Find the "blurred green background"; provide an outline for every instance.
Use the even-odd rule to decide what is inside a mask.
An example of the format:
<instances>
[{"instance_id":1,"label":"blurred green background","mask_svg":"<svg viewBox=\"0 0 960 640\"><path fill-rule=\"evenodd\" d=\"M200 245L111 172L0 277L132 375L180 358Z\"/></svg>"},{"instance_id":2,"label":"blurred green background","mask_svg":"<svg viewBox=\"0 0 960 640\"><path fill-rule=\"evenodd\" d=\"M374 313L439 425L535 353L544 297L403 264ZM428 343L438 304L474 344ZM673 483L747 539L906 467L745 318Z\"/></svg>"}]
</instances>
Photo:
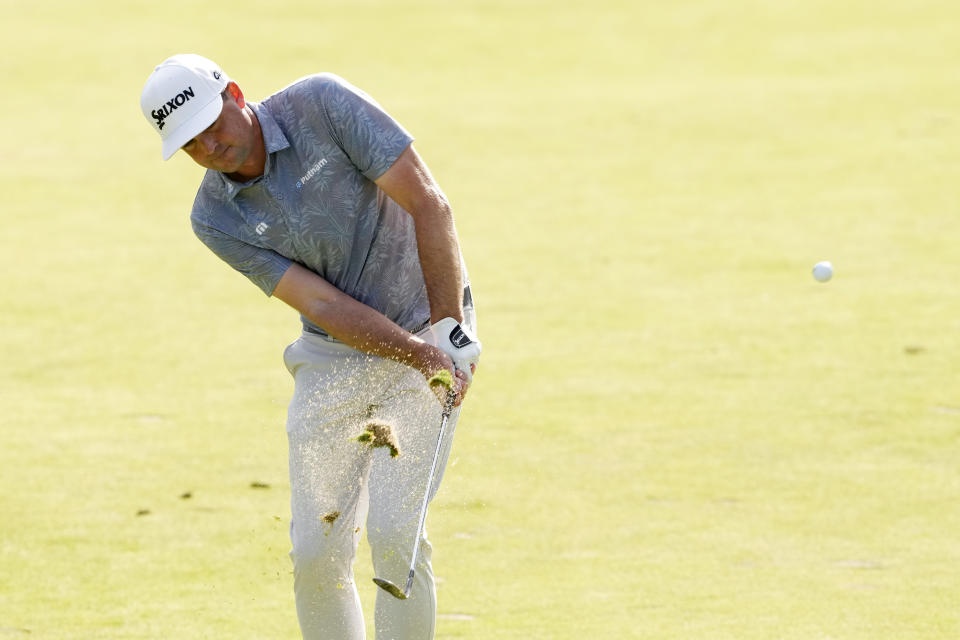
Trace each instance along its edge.
<instances>
[{"instance_id":1,"label":"blurred green background","mask_svg":"<svg viewBox=\"0 0 960 640\"><path fill-rule=\"evenodd\" d=\"M0 638L297 638L289 558L285 408L292 386L279 356L300 329L296 314L264 296L194 239L187 216L202 171L183 155L162 163L157 139L139 113L139 91L154 65L173 53L196 52L217 60L254 101L311 72L334 71L370 93L407 128L453 205L479 308L484 357L429 524L439 585L438 638L890 639L959 637L960 428L958 246L960 6L950 1L547 1L85 2L0 0L5 55L0 66L0 192L3 292L0 314ZM812 281L810 267L830 259L838 270L830 284ZM364 550L356 579L367 604L374 591Z\"/></svg>"}]
</instances>

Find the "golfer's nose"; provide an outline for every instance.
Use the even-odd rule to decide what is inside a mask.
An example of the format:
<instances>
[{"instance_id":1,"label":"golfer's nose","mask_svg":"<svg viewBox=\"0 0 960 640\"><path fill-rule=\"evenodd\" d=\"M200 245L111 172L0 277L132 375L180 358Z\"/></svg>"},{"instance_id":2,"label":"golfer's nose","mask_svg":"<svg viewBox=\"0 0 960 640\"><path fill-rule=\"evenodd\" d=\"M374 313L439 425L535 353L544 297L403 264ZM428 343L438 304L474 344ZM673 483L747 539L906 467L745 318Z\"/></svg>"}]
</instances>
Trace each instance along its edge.
<instances>
[{"instance_id":1,"label":"golfer's nose","mask_svg":"<svg viewBox=\"0 0 960 640\"><path fill-rule=\"evenodd\" d=\"M209 132L203 132L194 138L201 146L208 155L212 153L216 149L217 145L213 135Z\"/></svg>"}]
</instances>

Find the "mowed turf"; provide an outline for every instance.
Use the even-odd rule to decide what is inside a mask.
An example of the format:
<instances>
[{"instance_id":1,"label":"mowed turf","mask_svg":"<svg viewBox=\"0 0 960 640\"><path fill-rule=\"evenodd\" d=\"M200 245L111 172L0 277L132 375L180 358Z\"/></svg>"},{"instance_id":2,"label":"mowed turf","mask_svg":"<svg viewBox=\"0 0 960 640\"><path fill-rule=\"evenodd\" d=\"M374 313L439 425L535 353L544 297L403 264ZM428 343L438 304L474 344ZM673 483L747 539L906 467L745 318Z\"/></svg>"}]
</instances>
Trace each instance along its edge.
<instances>
[{"instance_id":1,"label":"mowed turf","mask_svg":"<svg viewBox=\"0 0 960 640\"><path fill-rule=\"evenodd\" d=\"M5 292L0 321L0 387L4 400L0 452L0 638L297 638L290 571L284 413L291 386L279 356L298 331L297 316L224 266L192 236L187 217L200 172L185 156L161 163L158 141L138 112L139 91L152 66L173 52L192 51L217 59L254 100L309 72L335 71L371 93L408 128L453 204L479 307L483 357L444 482L428 521L439 585L438 638L863 639L960 637L957 449L960 442L960 299L957 288L960 8L948 1L592 2L164 2L1 2L4 46L0 191ZM368 610L374 592L365 544L356 576ZM825 285L811 279L810 267L831 259L837 275Z\"/></svg>"}]
</instances>

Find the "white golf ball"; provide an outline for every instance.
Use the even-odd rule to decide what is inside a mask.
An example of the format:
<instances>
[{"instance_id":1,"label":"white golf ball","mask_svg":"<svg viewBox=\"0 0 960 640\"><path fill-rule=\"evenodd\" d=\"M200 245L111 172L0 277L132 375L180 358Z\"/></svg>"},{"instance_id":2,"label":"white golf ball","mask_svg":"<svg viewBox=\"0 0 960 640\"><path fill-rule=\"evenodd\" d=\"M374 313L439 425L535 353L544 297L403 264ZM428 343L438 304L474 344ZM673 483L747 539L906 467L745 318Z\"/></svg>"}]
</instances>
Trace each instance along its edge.
<instances>
[{"instance_id":1,"label":"white golf ball","mask_svg":"<svg viewBox=\"0 0 960 640\"><path fill-rule=\"evenodd\" d=\"M814 278L820 282L828 282L832 277L834 272L833 265L828 261L822 261L814 265L812 272Z\"/></svg>"}]
</instances>

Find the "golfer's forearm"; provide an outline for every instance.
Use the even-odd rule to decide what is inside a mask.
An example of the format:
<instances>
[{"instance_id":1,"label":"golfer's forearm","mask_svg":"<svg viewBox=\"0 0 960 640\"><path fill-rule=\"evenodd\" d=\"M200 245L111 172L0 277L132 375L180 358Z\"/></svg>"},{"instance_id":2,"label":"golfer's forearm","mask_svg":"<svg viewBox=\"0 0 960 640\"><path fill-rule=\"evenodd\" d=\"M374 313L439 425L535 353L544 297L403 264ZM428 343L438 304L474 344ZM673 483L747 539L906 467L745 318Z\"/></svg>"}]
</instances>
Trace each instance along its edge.
<instances>
[{"instance_id":1,"label":"golfer's forearm","mask_svg":"<svg viewBox=\"0 0 960 640\"><path fill-rule=\"evenodd\" d=\"M322 327L334 338L360 351L397 361L417 369L428 377L441 368L446 368L442 352L399 326L375 310L344 294L334 301L317 301L308 308L307 318Z\"/></svg>"},{"instance_id":2,"label":"golfer's forearm","mask_svg":"<svg viewBox=\"0 0 960 640\"><path fill-rule=\"evenodd\" d=\"M386 172L376 180L376 184L392 199L411 215L414 221L419 256L431 309L431 321L436 322L446 317L453 317L459 322L463 322L462 311L463 279L459 248L452 210L447 199L411 144Z\"/></svg>"},{"instance_id":3,"label":"golfer's forearm","mask_svg":"<svg viewBox=\"0 0 960 640\"><path fill-rule=\"evenodd\" d=\"M295 309L334 338L361 351L394 360L415 368L429 377L441 367L448 368L448 358L439 350L397 325L381 313L349 296L301 265L293 264L286 272L273 291L273 295Z\"/></svg>"},{"instance_id":4,"label":"golfer's forearm","mask_svg":"<svg viewBox=\"0 0 960 640\"><path fill-rule=\"evenodd\" d=\"M412 214L415 222L418 250L431 310L431 321L436 322L446 317L452 317L459 322L463 322L462 299L464 285L460 260L459 246L452 213L444 198L441 202L432 203L425 210Z\"/></svg>"}]
</instances>

